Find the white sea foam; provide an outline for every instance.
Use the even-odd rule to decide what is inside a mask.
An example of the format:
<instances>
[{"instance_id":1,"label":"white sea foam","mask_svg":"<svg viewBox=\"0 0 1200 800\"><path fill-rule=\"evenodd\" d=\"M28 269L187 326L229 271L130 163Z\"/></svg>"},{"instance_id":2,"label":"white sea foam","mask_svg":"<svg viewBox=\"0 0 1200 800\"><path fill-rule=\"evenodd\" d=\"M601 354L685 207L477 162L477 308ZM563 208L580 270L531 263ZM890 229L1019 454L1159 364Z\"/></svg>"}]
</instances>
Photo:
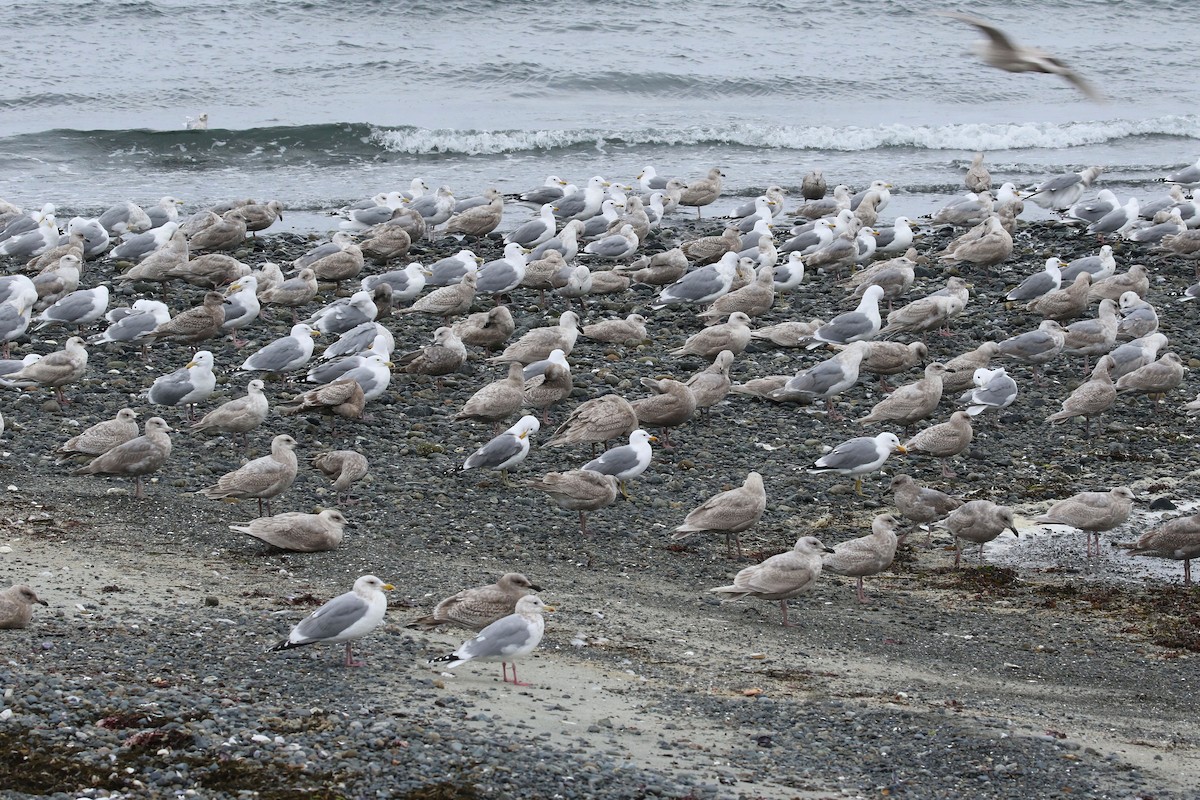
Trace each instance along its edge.
<instances>
[{"instance_id":1,"label":"white sea foam","mask_svg":"<svg viewBox=\"0 0 1200 800\"><path fill-rule=\"evenodd\" d=\"M411 128L377 129L371 139L387 151L413 155L446 154L486 155L594 146L602 148L608 143L669 146L721 145L776 149L841 151L850 152L896 147L929 150L972 150L1061 149L1147 136L1167 136L1200 139L1200 115L1174 115L1144 120L1111 120L1067 123L957 124L939 126L892 124L869 127L738 125L729 127L701 126L666 130L649 128L624 130L506 130L484 131Z\"/></svg>"}]
</instances>

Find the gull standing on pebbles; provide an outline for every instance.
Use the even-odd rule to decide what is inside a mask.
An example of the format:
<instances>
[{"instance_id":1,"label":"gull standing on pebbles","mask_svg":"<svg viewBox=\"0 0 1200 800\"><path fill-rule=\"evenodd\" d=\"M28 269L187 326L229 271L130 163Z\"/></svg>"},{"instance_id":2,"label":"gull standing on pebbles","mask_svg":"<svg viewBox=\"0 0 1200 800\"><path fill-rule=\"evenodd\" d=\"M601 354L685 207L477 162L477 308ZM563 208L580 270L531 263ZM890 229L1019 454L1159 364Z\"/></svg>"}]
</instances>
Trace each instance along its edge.
<instances>
[{"instance_id":1,"label":"gull standing on pebbles","mask_svg":"<svg viewBox=\"0 0 1200 800\"><path fill-rule=\"evenodd\" d=\"M729 350L722 350L716 357L713 364L691 376L685 384L692 392L696 400L697 408L703 416L708 413L708 409L720 402L728 395L731 386L730 369L734 360L734 353Z\"/></svg>"},{"instance_id":2,"label":"gull standing on pebbles","mask_svg":"<svg viewBox=\"0 0 1200 800\"><path fill-rule=\"evenodd\" d=\"M36 594L28 585L18 584L9 587L0 592L0 629L24 629L32 619L32 605L37 604L48 606L47 602L38 598Z\"/></svg>"},{"instance_id":3,"label":"gull standing on pebbles","mask_svg":"<svg viewBox=\"0 0 1200 800\"><path fill-rule=\"evenodd\" d=\"M676 356L693 355L705 358L714 358L721 352L727 350L735 354L743 352L751 340L750 318L743 312L733 311L726 322L707 327L689 337L681 347L669 352Z\"/></svg>"},{"instance_id":4,"label":"gull standing on pebbles","mask_svg":"<svg viewBox=\"0 0 1200 800\"><path fill-rule=\"evenodd\" d=\"M1121 376L1115 383L1117 394L1145 394L1156 397L1160 402L1165 394L1181 386L1185 369L1180 357L1175 352L1168 352L1155 361Z\"/></svg>"},{"instance_id":5,"label":"gull standing on pebbles","mask_svg":"<svg viewBox=\"0 0 1200 800\"><path fill-rule=\"evenodd\" d=\"M320 642L345 643L344 666L349 667L363 666L352 658L351 643L375 630L383 621L387 608L387 598L383 592L393 590L394 586L373 575L365 575L355 581L352 591L338 596L327 602L295 626L288 637L271 647L271 651L285 650Z\"/></svg>"},{"instance_id":6,"label":"gull standing on pebbles","mask_svg":"<svg viewBox=\"0 0 1200 800\"><path fill-rule=\"evenodd\" d=\"M106 474L132 476L135 482L135 499L145 498L141 478L157 470L165 463L171 452L172 444L168 433L172 430L161 417L153 417L146 421L144 434L108 450L85 466L75 470L73 475Z\"/></svg>"},{"instance_id":7,"label":"gull standing on pebbles","mask_svg":"<svg viewBox=\"0 0 1200 800\"><path fill-rule=\"evenodd\" d=\"M928 524L942 519L956 509L963 505L963 501L938 490L919 485L911 476L902 473L894 476L890 485L894 502L901 515L927 529Z\"/></svg>"},{"instance_id":8,"label":"gull standing on pebbles","mask_svg":"<svg viewBox=\"0 0 1200 800\"><path fill-rule=\"evenodd\" d=\"M632 405L620 395L608 394L581 403L556 430L547 445L551 447L579 443L591 443L595 455L595 445L616 438L628 437L638 426L637 414Z\"/></svg>"},{"instance_id":9,"label":"gull standing on pebbles","mask_svg":"<svg viewBox=\"0 0 1200 800\"><path fill-rule=\"evenodd\" d=\"M664 449L672 449L669 437L669 430L686 422L694 416L697 407L696 398L687 385L673 379L666 378L659 380L644 377L641 384L656 393L652 396L633 401L631 405L639 422L644 426L663 428Z\"/></svg>"},{"instance_id":10,"label":"gull standing on pebbles","mask_svg":"<svg viewBox=\"0 0 1200 800\"><path fill-rule=\"evenodd\" d=\"M91 289L73 291L47 308L34 320L37 324L34 328L34 332L51 325L73 325L79 328L100 318L106 310L109 302L109 289L105 284Z\"/></svg>"},{"instance_id":11,"label":"gull standing on pebbles","mask_svg":"<svg viewBox=\"0 0 1200 800\"><path fill-rule=\"evenodd\" d=\"M261 425L268 414L269 404L264 392L265 383L258 379L252 379L247 383L247 395L226 402L209 412L200 420L191 426L196 431L235 434L241 433L248 447L248 433Z\"/></svg>"},{"instance_id":12,"label":"gull standing on pebbles","mask_svg":"<svg viewBox=\"0 0 1200 800\"><path fill-rule=\"evenodd\" d=\"M248 357L239 369L245 371L262 371L281 374L303 367L311 359L315 345L314 340L320 334L307 324L297 323L291 327L289 335L272 341Z\"/></svg>"},{"instance_id":13,"label":"gull standing on pebbles","mask_svg":"<svg viewBox=\"0 0 1200 800\"><path fill-rule=\"evenodd\" d=\"M266 501L266 515L270 517L270 501L287 490L295 480L298 468L297 458L294 452L296 440L286 433L273 437L270 454L251 461L239 468L222 476L215 485L202 489L200 493L212 499L236 499L257 498L259 506L259 515L263 514L264 501Z\"/></svg>"},{"instance_id":14,"label":"gull standing on pebbles","mask_svg":"<svg viewBox=\"0 0 1200 800\"><path fill-rule=\"evenodd\" d=\"M954 478L954 474L945 462L966 450L973 438L970 414L963 411L955 411L947 422L936 424L921 431L904 444L905 451L930 455L941 460L943 477Z\"/></svg>"},{"instance_id":15,"label":"gull standing on pebbles","mask_svg":"<svg viewBox=\"0 0 1200 800\"><path fill-rule=\"evenodd\" d=\"M1169 520L1144 533L1131 549L1131 555L1142 555L1184 561L1184 586L1191 586L1190 560L1200 557L1200 515L1190 515Z\"/></svg>"},{"instance_id":16,"label":"gull standing on pebbles","mask_svg":"<svg viewBox=\"0 0 1200 800\"><path fill-rule=\"evenodd\" d=\"M561 349L566 356L571 354L579 333L578 327L579 317L574 311L565 311L559 318L558 325L531 329L515 342L510 345L499 355L488 360L492 363L509 363L515 361L527 365L539 360L547 359L555 349Z\"/></svg>"},{"instance_id":17,"label":"gull standing on pebbles","mask_svg":"<svg viewBox=\"0 0 1200 800\"><path fill-rule=\"evenodd\" d=\"M431 614L408 622L405 627L430 630L446 624L455 625L478 632L494 622L515 612L515 605L523 597L543 589L521 573L505 573L495 583L463 590L440 601Z\"/></svg>"},{"instance_id":18,"label":"gull standing on pebbles","mask_svg":"<svg viewBox=\"0 0 1200 800\"><path fill-rule=\"evenodd\" d=\"M335 491L337 503L351 504L350 487L369 473L369 463L366 457L354 450L334 450L312 457L312 464L328 478L333 479L332 487Z\"/></svg>"},{"instance_id":19,"label":"gull standing on pebbles","mask_svg":"<svg viewBox=\"0 0 1200 800\"><path fill-rule=\"evenodd\" d=\"M493 349L505 343L515 331L515 322L507 306L501 305L492 308L485 312L478 312L454 323L452 327L463 343L489 349Z\"/></svg>"},{"instance_id":20,"label":"gull standing on pebbles","mask_svg":"<svg viewBox=\"0 0 1200 800\"><path fill-rule=\"evenodd\" d=\"M208 398L215 389L216 377L213 371L213 355L209 350L197 351L187 364L171 373L157 377L147 393L147 400L153 405L172 406L183 405L187 406L189 420L193 420L195 404Z\"/></svg>"},{"instance_id":21,"label":"gull standing on pebbles","mask_svg":"<svg viewBox=\"0 0 1200 800\"><path fill-rule=\"evenodd\" d=\"M858 420L859 425L888 421L903 425L907 430L914 424L932 414L940 402L943 391L943 382L942 377L946 371L945 366L939 362L932 362L926 366L923 378L910 384L902 385L875 405L868 414Z\"/></svg>"},{"instance_id":22,"label":"gull standing on pebbles","mask_svg":"<svg viewBox=\"0 0 1200 800\"><path fill-rule=\"evenodd\" d=\"M880 331L882 324L878 304L885 291L881 286L871 285L864 292L859 305L855 310L838 315L829 322L817 329L806 349L810 350L827 343L842 344L873 338Z\"/></svg>"},{"instance_id":23,"label":"gull standing on pebbles","mask_svg":"<svg viewBox=\"0 0 1200 800\"><path fill-rule=\"evenodd\" d=\"M1011 301L1030 301L1035 300L1052 291L1056 291L1061 287L1062 279L1061 269L1065 263L1057 257L1049 257L1045 262L1043 271L1030 276L1007 294L1005 299Z\"/></svg>"},{"instance_id":24,"label":"gull standing on pebbles","mask_svg":"<svg viewBox=\"0 0 1200 800\"><path fill-rule=\"evenodd\" d=\"M280 549L298 552L322 552L336 549L344 538L344 527L348 522L338 509L326 509L318 514L288 512L273 516L255 519L244 525L229 525L230 530L251 536Z\"/></svg>"},{"instance_id":25,"label":"gull standing on pebbles","mask_svg":"<svg viewBox=\"0 0 1200 800\"><path fill-rule=\"evenodd\" d=\"M496 436L468 457L461 468L465 471L475 468L491 469L503 472L507 483L507 471L517 466L527 457L530 447L530 436L540 430L540 423L534 415L526 415L506 431Z\"/></svg>"},{"instance_id":26,"label":"gull standing on pebbles","mask_svg":"<svg viewBox=\"0 0 1200 800\"><path fill-rule=\"evenodd\" d=\"M529 481L526 486L546 493L561 509L573 511L578 511L580 516L580 531L583 536L590 536L586 523L586 514L612 504L618 495L617 480L614 476L601 474L593 471L578 469L565 472L550 472L536 480Z\"/></svg>"},{"instance_id":27,"label":"gull standing on pebbles","mask_svg":"<svg viewBox=\"0 0 1200 800\"><path fill-rule=\"evenodd\" d=\"M475 272L467 272L458 283L439 288L417 299L411 306L395 311L397 315L419 313L442 317L448 325L451 318L466 313L475 300L477 277Z\"/></svg>"},{"instance_id":28,"label":"gull standing on pebbles","mask_svg":"<svg viewBox=\"0 0 1200 800\"><path fill-rule=\"evenodd\" d=\"M813 467L807 471L811 474L833 472L845 476L853 476L855 480L855 490L858 495L862 496L862 476L879 470L892 453L907 453L905 447L901 445L896 435L890 432L885 432L872 437L857 437L844 441L815 461Z\"/></svg>"},{"instance_id":29,"label":"gull standing on pebbles","mask_svg":"<svg viewBox=\"0 0 1200 800\"><path fill-rule=\"evenodd\" d=\"M306 267L301 269L297 276L286 280L276 286L265 291L259 296L260 302L270 305L279 305L292 308L294 322L297 318L296 309L312 301L318 293L318 284L315 271Z\"/></svg>"},{"instance_id":30,"label":"gull standing on pebbles","mask_svg":"<svg viewBox=\"0 0 1200 800\"><path fill-rule=\"evenodd\" d=\"M463 408L454 418L459 419L467 419L491 423L495 426L492 430L497 431L499 422L518 412L524 403L524 381L522 365L518 362L511 362L506 378L492 382L478 390L468 399Z\"/></svg>"},{"instance_id":31,"label":"gull standing on pebbles","mask_svg":"<svg viewBox=\"0 0 1200 800\"><path fill-rule=\"evenodd\" d=\"M37 386L54 389L57 401L61 404L69 403L62 387L79 381L86 372L88 361L88 353L82 338L74 336L66 341L63 350L53 352L13 373L0 378L0 384L11 387L22 388Z\"/></svg>"},{"instance_id":32,"label":"gull standing on pebbles","mask_svg":"<svg viewBox=\"0 0 1200 800\"><path fill-rule=\"evenodd\" d=\"M994 540L1006 529L1010 530L1019 537L1012 509L999 505L987 500L972 500L962 505L949 514L940 525L948 530L954 536L956 552L954 568L960 568L962 549L961 540L969 541L980 545L978 558L982 559L983 545Z\"/></svg>"},{"instance_id":33,"label":"gull standing on pebbles","mask_svg":"<svg viewBox=\"0 0 1200 800\"><path fill-rule=\"evenodd\" d=\"M734 601L749 596L769 600L779 600L783 627L793 627L789 620L787 601L809 590L816 582L822 571L822 553L834 553L832 549L825 546L815 537L807 536L799 538L792 550L771 557L758 564L747 567L737 573L731 585L709 589L713 593L727 595L722 602Z\"/></svg>"},{"instance_id":34,"label":"gull standing on pebbles","mask_svg":"<svg viewBox=\"0 0 1200 800\"><path fill-rule=\"evenodd\" d=\"M500 661L502 665L503 681L509 682L507 671L511 662L513 675L511 682L514 686L530 686L518 680L515 662L531 653L541 641L544 633L544 612L555 612L554 607L546 605L537 595L522 596L516 603L513 613L487 626L473 638L460 645L453 653L429 660L431 664L446 664L446 669L452 669L469 661Z\"/></svg>"},{"instance_id":35,"label":"gull standing on pebbles","mask_svg":"<svg viewBox=\"0 0 1200 800\"><path fill-rule=\"evenodd\" d=\"M649 442L656 442L658 438L639 428L629 435L629 444L613 448L584 465L582 469L589 470L617 477L620 491L626 500L630 499L626 489L626 481L639 476L647 469L651 462L653 453Z\"/></svg>"},{"instance_id":36,"label":"gull standing on pebbles","mask_svg":"<svg viewBox=\"0 0 1200 800\"><path fill-rule=\"evenodd\" d=\"M1080 198L1086 188L1090 187L1103 171L1103 167L1094 166L1076 173L1069 173L1048 179L1039 184L1031 194L1026 195L1026 198L1043 208L1064 211L1074 205Z\"/></svg>"},{"instance_id":37,"label":"gull standing on pebbles","mask_svg":"<svg viewBox=\"0 0 1200 800\"><path fill-rule=\"evenodd\" d=\"M615 319L603 320L583 327L580 332L586 338L607 343L633 345L643 342L648 338L645 317L636 313L632 313L623 319Z\"/></svg>"},{"instance_id":38,"label":"gull standing on pebbles","mask_svg":"<svg viewBox=\"0 0 1200 800\"><path fill-rule=\"evenodd\" d=\"M247 342L238 338L238 331L258 318L261 308L257 293L257 279L252 274L238 279L231 284L225 298L225 317L221 327L230 333L232 343L236 347L243 347Z\"/></svg>"},{"instance_id":39,"label":"gull standing on pebbles","mask_svg":"<svg viewBox=\"0 0 1200 800\"><path fill-rule=\"evenodd\" d=\"M825 399L827 417L832 420L840 418L833 405L833 398L852 387L858 380L861 362L868 343L860 341L853 343L830 358L796 374L779 389L770 393L770 399L778 401L798 400L803 401Z\"/></svg>"},{"instance_id":40,"label":"gull standing on pebbles","mask_svg":"<svg viewBox=\"0 0 1200 800\"><path fill-rule=\"evenodd\" d=\"M675 528L671 538L675 540L683 539L693 533L711 531L725 534L728 557L732 558L731 538L736 545L738 557L744 556L740 540L740 533L750 528L760 520L766 508L767 498L761 474L751 470L741 486L714 495L688 514L682 524Z\"/></svg>"},{"instance_id":41,"label":"gull standing on pebbles","mask_svg":"<svg viewBox=\"0 0 1200 800\"><path fill-rule=\"evenodd\" d=\"M193 344L213 337L219 332L224 321L224 297L218 292L210 291L205 294L201 305L184 311L152 330L146 337L154 341L161 339L189 344Z\"/></svg>"},{"instance_id":42,"label":"gull standing on pebbles","mask_svg":"<svg viewBox=\"0 0 1200 800\"><path fill-rule=\"evenodd\" d=\"M832 553L823 556L823 569L831 573L857 579L857 598L860 603L868 602L863 587L863 577L878 574L888 568L894 559L898 541L896 530L899 526L899 520L891 514L879 514L872 521L872 533L834 545Z\"/></svg>"},{"instance_id":43,"label":"gull standing on pebbles","mask_svg":"<svg viewBox=\"0 0 1200 800\"><path fill-rule=\"evenodd\" d=\"M138 436L137 413L129 408L121 408L113 419L102 421L93 425L64 443L55 453L58 457L56 464L64 464L74 456L85 456L92 459Z\"/></svg>"},{"instance_id":44,"label":"gull standing on pebbles","mask_svg":"<svg viewBox=\"0 0 1200 800\"><path fill-rule=\"evenodd\" d=\"M710 169L705 178L688 181L680 196L679 205L695 207L697 211L697 220L701 215L701 207L713 203L720 197L722 190L722 179L724 175L719 168L715 167Z\"/></svg>"},{"instance_id":45,"label":"gull standing on pebbles","mask_svg":"<svg viewBox=\"0 0 1200 800\"><path fill-rule=\"evenodd\" d=\"M738 257L736 253L725 253L718 262L701 267L685 274L676 281L662 289L655 304L650 307L657 309L674 304L705 305L730 292L738 267Z\"/></svg>"},{"instance_id":46,"label":"gull standing on pebbles","mask_svg":"<svg viewBox=\"0 0 1200 800\"><path fill-rule=\"evenodd\" d=\"M1035 524L1062 525L1084 531L1088 557L1093 556L1093 544L1095 554L1098 558L1100 549L1099 532L1111 530L1125 523L1129 519L1135 494L1128 486L1118 486L1106 492L1082 492L1055 503L1042 515L1034 519Z\"/></svg>"},{"instance_id":47,"label":"gull standing on pebbles","mask_svg":"<svg viewBox=\"0 0 1200 800\"><path fill-rule=\"evenodd\" d=\"M1047 363L1060 355L1065 343L1065 331L1059 323L1053 320L1044 320L1036 330L1023 333L998 342L995 353L999 355L1014 358L1024 363L1032 365L1035 378L1039 376L1039 366Z\"/></svg>"},{"instance_id":48,"label":"gull standing on pebbles","mask_svg":"<svg viewBox=\"0 0 1200 800\"><path fill-rule=\"evenodd\" d=\"M1045 421L1055 424L1080 416L1085 417L1085 436L1090 439L1090 421L1092 417L1101 414L1114 404L1117 394L1116 389L1111 379L1110 370L1113 360L1110 356L1104 356L1097 362L1089 380L1081 384L1063 401L1061 410L1047 417Z\"/></svg>"}]
</instances>

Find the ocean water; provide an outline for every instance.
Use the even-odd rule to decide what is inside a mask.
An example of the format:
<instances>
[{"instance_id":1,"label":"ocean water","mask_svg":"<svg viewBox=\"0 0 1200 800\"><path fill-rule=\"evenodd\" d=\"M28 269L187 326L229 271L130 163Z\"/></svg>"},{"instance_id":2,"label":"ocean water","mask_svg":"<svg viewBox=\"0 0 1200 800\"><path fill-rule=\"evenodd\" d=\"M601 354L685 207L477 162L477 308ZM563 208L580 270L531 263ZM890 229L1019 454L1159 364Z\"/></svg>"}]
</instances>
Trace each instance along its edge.
<instances>
[{"instance_id":1,"label":"ocean water","mask_svg":"<svg viewBox=\"0 0 1200 800\"><path fill-rule=\"evenodd\" d=\"M320 225L324 213L377 192L406 188L414 176L470 196L491 185L512 193L536 186L551 172L579 184L593 174L631 183L644 165L685 178L721 166L730 196L752 196L773 182L794 190L807 170L820 166L830 180L860 188L876 177L894 184L893 213L926 214L963 189L959 179L974 149L986 150L993 176L1026 186L1057 172L1104 164L1104 184L1121 195L1161 193L1152 180L1200 156L1200 83L1184 79L1194 68L1189 3L1109 0L983 0L960 8L998 24L1018 41L1050 50L1095 83L1108 100L1094 103L1056 76L1008 74L982 65L969 51L980 35L963 22L932 14L928 4L893 0L720 0L716 2L467 0L307 0L48 0L0 7L8 57L0 92L0 197L31 208L49 200L73 212L96 212L124 198L148 204L166 193L185 199L188 210L233 197L279 198L307 225ZM185 117L208 113L209 130L184 131Z\"/></svg>"}]
</instances>

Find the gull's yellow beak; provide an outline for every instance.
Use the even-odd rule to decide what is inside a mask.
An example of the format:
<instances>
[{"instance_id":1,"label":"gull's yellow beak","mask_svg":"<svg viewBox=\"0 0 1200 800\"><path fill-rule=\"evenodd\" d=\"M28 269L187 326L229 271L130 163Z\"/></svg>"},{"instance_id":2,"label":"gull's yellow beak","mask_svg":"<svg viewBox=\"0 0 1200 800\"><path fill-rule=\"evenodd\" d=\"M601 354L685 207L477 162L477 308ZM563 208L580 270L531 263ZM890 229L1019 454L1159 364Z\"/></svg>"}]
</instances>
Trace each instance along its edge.
<instances>
[{"instance_id":1,"label":"gull's yellow beak","mask_svg":"<svg viewBox=\"0 0 1200 800\"><path fill-rule=\"evenodd\" d=\"M394 585L393 585L389 583L381 586L381 589L387 591L391 591L395 589Z\"/></svg>"},{"instance_id":2,"label":"gull's yellow beak","mask_svg":"<svg viewBox=\"0 0 1200 800\"><path fill-rule=\"evenodd\" d=\"M556 609L556 608L548 605L543 607L543 612L555 613Z\"/></svg>"}]
</instances>

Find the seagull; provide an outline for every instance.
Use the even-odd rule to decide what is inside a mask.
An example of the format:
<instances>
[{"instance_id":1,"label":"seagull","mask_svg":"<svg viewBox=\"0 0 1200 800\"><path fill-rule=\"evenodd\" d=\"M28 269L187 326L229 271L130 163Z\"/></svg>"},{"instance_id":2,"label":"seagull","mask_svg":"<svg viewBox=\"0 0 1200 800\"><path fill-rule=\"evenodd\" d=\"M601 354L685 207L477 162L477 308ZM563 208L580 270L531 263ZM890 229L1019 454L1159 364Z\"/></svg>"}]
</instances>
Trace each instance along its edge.
<instances>
[{"instance_id":1,"label":"seagull","mask_svg":"<svg viewBox=\"0 0 1200 800\"><path fill-rule=\"evenodd\" d=\"M987 65L1009 72L1016 73L1032 72L1059 75L1073 85L1090 99L1098 101L1103 99L1102 95L1077 73L1059 59L1042 50L1016 44L1002 31L984 20L963 13L950 11L934 13L963 21L976 28L988 38L977 45L976 52Z\"/></svg>"},{"instance_id":2,"label":"seagull","mask_svg":"<svg viewBox=\"0 0 1200 800\"><path fill-rule=\"evenodd\" d=\"M383 592L393 590L394 586L372 575L365 575L356 580L352 590L330 600L304 619L293 628L288 637L271 647L272 651L284 650L320 642L340 643L345 641L345 667L363 666L352 658L351 643L371 632L382 623L387 609L387 599Z\"/></svg>"}]
</instances>

